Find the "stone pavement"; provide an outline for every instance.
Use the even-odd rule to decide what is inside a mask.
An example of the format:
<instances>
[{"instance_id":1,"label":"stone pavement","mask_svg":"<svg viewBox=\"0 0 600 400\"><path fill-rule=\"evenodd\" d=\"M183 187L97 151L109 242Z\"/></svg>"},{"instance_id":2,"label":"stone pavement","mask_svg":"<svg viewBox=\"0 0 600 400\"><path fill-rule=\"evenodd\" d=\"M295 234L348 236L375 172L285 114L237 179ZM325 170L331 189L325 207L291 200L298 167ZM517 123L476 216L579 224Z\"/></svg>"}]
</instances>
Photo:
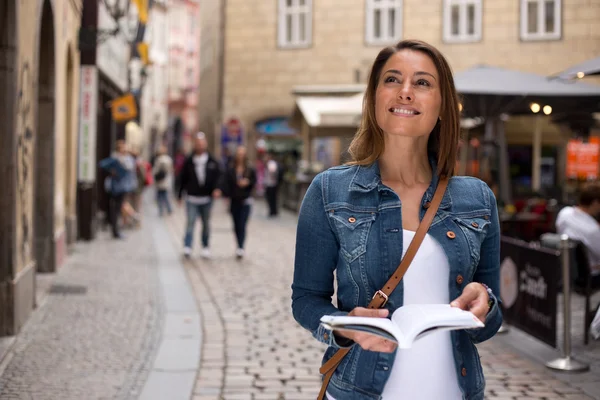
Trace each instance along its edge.
<instances>
[{"instance_id":1,"label":"stone pavement","mask_svg":"<svg viewBox=\"0 0 600 400\"><path fill-rule=\"evenodd\" d=\"M135 399L149 400L162 399L185 400L190 398L199 365L201 336L197 308L188 280L163 224L152 209L143 220L143 229L125 232L128 237L123 241L112 240L107 232L101 232L95 241L77 243L67 261L57 274L39 276L39 285L48 289L46 296L39 296L38 307L20 333L15 338L5 338L2 342L12 344L0 363L0 399L13 400L21 399L50 400Z\"/></svg>"},{"instance_id":2,"label":"stone pavement","mask_svg":"<svg viewBox=\"0 0 600 400\"><path fill-rule=\"evenodd\" d=\"M224 200L218 200L214 206L213 214L211 244L213 259L209 261L202 260L196 255L186 266L200 306L204 338L200 371L195 387L193 400L234 400L269 399L304 400L315 399L319 388L318 368L324 348L292 319L290 301L296 216L285 212L277 219L266 219L266 209L260 200L256 202L250 221L245 260L237 261L234 256L235 244L230 220ZM517 351L507 340L508 336L498 337L479 346L487 381L487 399L592 399L574 384L569 384L559 376L553 374L538 361ZM179 210L168 221L175 245L181 247L184 222L183 212Z\"/></svg>"}]
</instances>

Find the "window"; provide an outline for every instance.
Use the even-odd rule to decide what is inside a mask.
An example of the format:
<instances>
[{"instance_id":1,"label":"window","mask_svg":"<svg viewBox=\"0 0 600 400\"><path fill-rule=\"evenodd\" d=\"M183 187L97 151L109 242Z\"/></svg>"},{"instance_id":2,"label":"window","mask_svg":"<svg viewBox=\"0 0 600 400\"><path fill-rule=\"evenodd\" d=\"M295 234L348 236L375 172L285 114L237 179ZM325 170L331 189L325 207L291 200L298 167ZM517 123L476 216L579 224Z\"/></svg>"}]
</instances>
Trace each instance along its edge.
<instances>
[{"instance_id":1,"label":"window","mask_svg":"<svg viewBox=\"0 0 600 400\"><path fill-rule=\"evenodd\" d=\"M369 44L380 45L389 44L399 40L402 35L402 0L367 0L366 21L366 42Z\"/></svg>"},{"instance_id":2,"label":"window","mask_svg":"<svg viewBox=\"0 0 600 400\"><path fill-rule=\"evenodd\" d=\"M539 40L560 39L561 35L561 0L521 0L521 39L526 40Z\"/></svg>"},{"instance_id":3,"label":"window","mask_svg":"<svg viewBox=\"0 0 600 400\"><path fill-rule=\"evenodd\" d=\"M473 42L481 40L482 22L482 0L444 0L444 41L453 43L462 42Z\"/></svg>"},{"instance_id":4,"label":"window","mask_svg":"<svg viewBox=\"0 0 600 400\"><path fill-rule=\"evenodd\" d=\"M278 43L280 47L289 48L300 48L310 46L312 41L312 0L279 0L279 4Z\"/></svg>"}]
</instances>

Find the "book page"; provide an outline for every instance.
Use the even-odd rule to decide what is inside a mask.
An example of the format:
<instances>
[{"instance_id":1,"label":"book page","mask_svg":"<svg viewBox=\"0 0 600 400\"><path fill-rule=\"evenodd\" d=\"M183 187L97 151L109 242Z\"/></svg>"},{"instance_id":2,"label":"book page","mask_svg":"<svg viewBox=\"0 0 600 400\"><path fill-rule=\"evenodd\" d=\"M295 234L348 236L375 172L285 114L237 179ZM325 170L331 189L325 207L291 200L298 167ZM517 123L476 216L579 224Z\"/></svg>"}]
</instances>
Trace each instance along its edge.
<instances>
[{"instance_id":1,"label":"book page","mask_svg":"<svg viewBox=\"0 0 600 400\"><path fill-rule=\"evenodd\" d=\"M390 319L386 318L356 317L358 316L325 316L320 319L324 327L331 330L353 330L372 334L397 342L403 341L402 334L398 328Z\"/></svg>"},{"instance_id":2,"label":"book page","mask_svg":"<svg viewBox=\"0 0 600 400\"><path fill-rule=\"evenodd\" d=\"M413 304L401 307L394 312L392 316L392 321L399 329L402 333L403 341L399 343L400 347L408 349L421 333L428 334L440 330L468 329L482 327L485 325L471 313L449 305L450 304Z\"/></svg>"}]
</instances>

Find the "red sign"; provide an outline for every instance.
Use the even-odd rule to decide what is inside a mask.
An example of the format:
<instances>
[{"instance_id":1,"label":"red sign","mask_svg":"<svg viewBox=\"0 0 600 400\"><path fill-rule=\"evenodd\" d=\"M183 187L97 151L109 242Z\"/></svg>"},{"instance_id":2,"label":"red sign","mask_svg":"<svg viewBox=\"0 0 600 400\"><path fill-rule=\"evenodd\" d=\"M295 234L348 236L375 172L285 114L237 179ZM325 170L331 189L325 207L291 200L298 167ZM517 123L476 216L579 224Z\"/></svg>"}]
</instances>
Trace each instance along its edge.
<instances>
[{"instance_id":1,"label":"red sign","mask_svg":"<svg viewBox=\"0 0 600 400\"><path fill-rule=\"evenodd\" d=\"M575 179L579 178L586 179L597 179L598 173L600 150L600 142L599 138L591 138L589 142L583 142L580 140L570 140L567 145L567 155L566 172L567 178Z\"/></svg>"}]
</instances>

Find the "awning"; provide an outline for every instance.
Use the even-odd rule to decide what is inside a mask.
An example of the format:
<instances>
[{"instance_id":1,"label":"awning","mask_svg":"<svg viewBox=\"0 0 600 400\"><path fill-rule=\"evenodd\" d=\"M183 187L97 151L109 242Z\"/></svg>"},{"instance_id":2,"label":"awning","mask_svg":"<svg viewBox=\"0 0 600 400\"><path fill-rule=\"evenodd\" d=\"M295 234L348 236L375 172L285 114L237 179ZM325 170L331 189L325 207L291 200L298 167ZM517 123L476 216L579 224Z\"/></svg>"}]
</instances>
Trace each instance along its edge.
<instances>
[{"instance_id":1,"label":"awning","mask_svg":"<svg viewBox=\"0 0 600 400\"><path fill-rule=\"evenodd\" d=\"M585 76L596 75L600 75L600 57L594 58L573 66L555 75L563 79L584 78Z\"/></svg>"},{"instance_id":2,"label":"awning","mask_svg":"<svg viewBox=\"0 0 600 400\"><path fill-rule=\"evenodd\" d=\"M358 127L362 113L363 92L352 96L298 96L296 99L296 109L294 113L294 119L298 119L300 113L310 127Z\"/></svg>"},{"instance_id":3,"label":"awning","mask_svg":"<svg viewBox=\"0 0 600 400\"><path fill-rule=\"evenodd\" d=\"M531 114L529 107L531 102L535 102L545 105L549 105L553 108L553 112L574 112L595 111L600 109L600 86L557 79L550 79L544 76L532 73L512 70L484 65L480 65L455 74L455 86L463 99L463 115L473 117L496 117L504 113L511 114Z\"/></svg>"}]
</instances>

